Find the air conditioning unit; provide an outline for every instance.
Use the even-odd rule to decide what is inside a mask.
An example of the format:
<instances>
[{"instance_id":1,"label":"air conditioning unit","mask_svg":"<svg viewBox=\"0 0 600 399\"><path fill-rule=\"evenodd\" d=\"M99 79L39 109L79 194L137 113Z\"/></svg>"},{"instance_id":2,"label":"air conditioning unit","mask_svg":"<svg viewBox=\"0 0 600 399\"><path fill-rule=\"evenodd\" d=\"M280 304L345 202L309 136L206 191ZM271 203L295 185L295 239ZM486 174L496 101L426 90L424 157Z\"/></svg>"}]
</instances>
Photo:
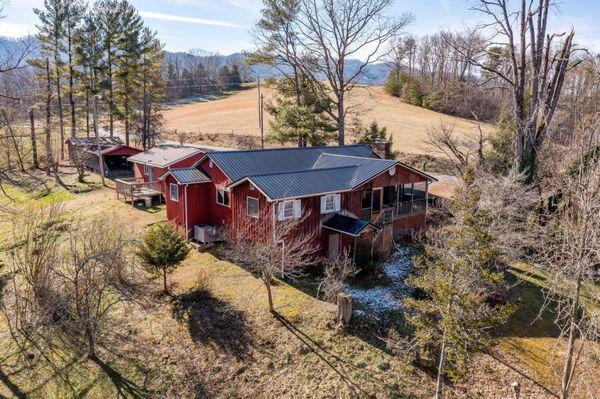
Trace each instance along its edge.
<instances>
[{"instance_id":1,"label":"air conditioning unit","mask_svg":"<svg viewBox=\"0 0 600 399\"><path fill-rule=\"evenodd\" d=\"M200 225L194 225L194 239L199 242L204 243L209 243L218 241L222 241L218 230L216 227L206 224L202 224Z\"/></svg>"}]
</instances>

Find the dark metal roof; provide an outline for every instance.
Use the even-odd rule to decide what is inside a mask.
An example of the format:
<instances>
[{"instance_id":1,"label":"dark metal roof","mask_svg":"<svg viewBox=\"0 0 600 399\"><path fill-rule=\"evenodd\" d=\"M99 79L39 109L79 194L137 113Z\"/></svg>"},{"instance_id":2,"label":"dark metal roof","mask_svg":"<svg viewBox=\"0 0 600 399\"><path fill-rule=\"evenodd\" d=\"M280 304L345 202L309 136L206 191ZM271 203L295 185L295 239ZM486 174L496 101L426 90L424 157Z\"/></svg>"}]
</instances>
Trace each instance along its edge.
<instances>
[{"instance_id":1,"label":"dark metal roof","mask_svg":"<svg viewBox=\"0 0 600 399\"><path fill-rule=\"evenodd\" d=\"M342 146L330 146L295 148L281 148L258 150L245 150L213 152L207 154L229 178L233 182L248 176L272 173L282 173L294 171L304 171L312 169L319 158L324 153L353 156L366 158L375 157L370 147L362 144Z\"/></svg>"},{"instance_id":2,"label":"dark metal roof","mask_svg":"<svg viewBox=\"0 0 600 399\"><path fill-rule=\"evenodd\" d=\"M377 158L368 158L349 156L343 156L327 154L322 154L317 160L311 169L279 173L270 173L250 176L246 178L259 188L270 200L279 200L294 197L298 197L351 190L359 186L396 165L398 161L390 160L384 160Z\"/></svg>"},{"instance_id":3,"label":"dark metal roof","mask_svg":"<svg viewBox=\"0 0 600 399\"><path fill-rule=\"evenodd\" d=\"M375 158L368 158L351 156L339 155L324 153L317 161L312 169L331 168L349 166L356 166L356 173L351 183L351 187L356 187L364 183L372 178L393 167L399 163L395 160L390 160Z\"/></svg>"},{"instance_id":4,"label":"dark metal roof","mask_svg":"<svg viewBox=\"0 0 600 399\"><path fill-rule=\"evenodd\" d=\"M191 147L171 145L165 145L163 144L128 158L128 161L132 162L146 164L152 166L165 168L174 163L195 154L205 152L203 149Z\"/></svg>"},{"instance_id":5,"label":"dark metal roof","mask_svg":"<svg viewBox=\"0 0 600 399\"><path fill-rule=\"evenodd\" d=\"M172 169L161 175L161 179L169 174L180 184L193 184L210 182L211 180L207 175L197 168L179 168L177 169Z\"/></svg>"},{"instance_id":6,"label":"dark metal roof","mask_svg":"<svg viewBox=\"0 0 600 399\"><path fill-rule=\"evenodd\" d=\"M360 235L367 227L372 226L369 222L362 220L346 216L337 213L322 223L322 227L332 230L350 235L355 237Z\"/></svg>"},{"instance_id":7,"label":"dark metal roof","mask_svg":"<svg viewBox=\"0 0 600 399\"><path fill-rule=\"evenodd\" d=\"M278 200L286 198L308 196L318 194L345 191L351 189L351 185L357 169L354 165L348 167L321 169L311 169L304 171L300 171L250 176L247 178L263 192L266 196L272 200Z\"/></svg>"}]
</instances>

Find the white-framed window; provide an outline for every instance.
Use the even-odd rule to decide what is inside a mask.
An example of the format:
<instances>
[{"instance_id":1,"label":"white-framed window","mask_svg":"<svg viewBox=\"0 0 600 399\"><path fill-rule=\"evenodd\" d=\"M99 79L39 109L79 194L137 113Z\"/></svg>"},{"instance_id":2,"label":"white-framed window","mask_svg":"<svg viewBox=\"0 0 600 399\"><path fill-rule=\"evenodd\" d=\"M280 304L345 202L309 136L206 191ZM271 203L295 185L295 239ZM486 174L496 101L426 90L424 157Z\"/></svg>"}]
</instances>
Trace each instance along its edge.
<instances>
[{"instance_id":1,"label":"white-framed window","mask_svg":"<svg viewBox=\"0 0 600 399\"><path fill-rule=\"evenodd\" d=\"M281 220L286 220L294 218L299 218L302 212L301 205L301 199L295 200L286 200L278 203L278 220L283 221Z\"/></svg>"},{"instance_id":2,"label":"white-framed window","mask_svg":"<svg viewBox=\"0 0 600 399\"><path fill-rule=\"evenodd\" d=\"M321 196L321 214L326 214L336 212L340 210L341 198L341 194L330 194Z\"/></svg>"},{"instance_id":3,"label":"white-framed window","mask_svg":"<svg viewBox=\"0 0 600 399\"><path fill-rule=\"evenodd\" d=\"M254 184L250 183L249 184L249 188L250 190L254 190L255 188Z\"/></svg>"},{"instance_id":4,"label":"white-framed window","mask_svg":"<svg viewBox=\"0 0 600 399\"><path fill-rule=\"evenodd\" d=\"M229 206L230 204L230 193L227 191L223 189L218 189L217 187L216 194L216 200L217 204L225 206Z\"/></svg>"},{"instance_id":5,"label":"white-framed window","mask_svg":"<svg viewBox=\"0 0 600 399\"><path fill-rule=\"evenodd\" d=\"M173 183L170 183L169 188L169 198L173 201L178 201L179 198L178 185Z\"/></svg>"},{"instance_id":6,"label":"white-framed window","mask_svg":"<svg viewBox=\"0 0 600 399\"><path fill-rule=\"evenodd\" d=\"M257 198L248 196L247 199L247 215L252 217L259 218L259 199Z\"/></svg>"},{"instance_id":7,"label":"white-framed window","mask_svg":"<svg viewBox=\"0 0 600 399\"><path fill-rule=\"evenodd\" d=\"M294 214L294 201L289 200L291 201L284 201L282 207L282 212L281 216L282 220L290 219L293 218Z\"/></svg>"},{"instance_id":8,"label":"white-framed window","mask_svg":"<svg viewBox=\"0 0 600 399\"><path fill-rule=\"evenodd\" d=\"M209 159L209 167L212 168L213 168L213 166L214 164L212 159Z\"/></svg>"},{"instance_id":9,"label":"white-framed window","mask_svg":"<svg viewBox=\"0 0 600 399\"><path fill-rule=\"evenodd\" d=\"M146 176L150 176L152 173L152 166L148 165L149 164L144 164L144 173Z\"/></svg>"}]
</instances>

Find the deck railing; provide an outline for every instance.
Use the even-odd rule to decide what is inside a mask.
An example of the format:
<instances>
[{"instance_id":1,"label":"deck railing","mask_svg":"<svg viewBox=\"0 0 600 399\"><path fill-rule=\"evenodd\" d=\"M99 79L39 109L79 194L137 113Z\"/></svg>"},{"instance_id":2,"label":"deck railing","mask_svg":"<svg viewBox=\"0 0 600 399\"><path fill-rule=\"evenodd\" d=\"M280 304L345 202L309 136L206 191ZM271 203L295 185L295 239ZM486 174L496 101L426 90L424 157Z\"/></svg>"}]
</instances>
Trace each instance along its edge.
<instances>
[{"instance_id":1,"label":"deck railing","mask_svg":"<svg viewBox=\"0 0 600 399\"><path fill-rule=\"evenodd\" d=\"M115 179L117 193L126 197L137 198L153 195L162 194L162 184L159 182L146 182L142 179L138 178L128 178L124 179Z\"/></svg>"},{"instance_id":2,"label":"deck railing","mask_svg":"<svg viewBox=\"0 0 600 399\"><path fill-rule=\"evenodd\" d=\"M374 225L381 228L382 227L393 222L394 211L394 207L384 207L373 222Z\"/></svg>"}]
</instances>

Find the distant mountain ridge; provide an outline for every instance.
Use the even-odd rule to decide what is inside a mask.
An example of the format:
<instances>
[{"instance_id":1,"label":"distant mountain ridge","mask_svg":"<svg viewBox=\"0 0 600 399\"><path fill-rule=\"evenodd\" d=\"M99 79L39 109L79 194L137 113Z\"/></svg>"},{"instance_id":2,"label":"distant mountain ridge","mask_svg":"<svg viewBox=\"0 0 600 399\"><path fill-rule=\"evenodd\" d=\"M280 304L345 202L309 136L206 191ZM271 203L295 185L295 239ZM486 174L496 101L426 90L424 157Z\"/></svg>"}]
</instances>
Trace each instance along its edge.
<instances>
[{"instance_id":1,"label":"distant mountain ridge","mask_svg":"<svg viewBox=\"0 0 600 399\"><path fill-rule=\"evenodd\" d=\"M220 66L233 63L242 64L245 58L241 52L226 55L191 55L190 53L165 51L165 62L183 61L189 57L210 57ZM384 84L391 69L390 66L384 63L369 64L364 68L363 73L358 79L358 83L372 85L380 85ZM0 53L9 53L18 51L22 47L24 42L32 37L26 37L15 39L0 36ZM263 78L282 76L279 71L266 65L255 65L250 68L252 75L259 75ZM346 63L346 69L349 75L355 73L361 65L361 61L357 60L348 60ZM30 54L30 58L34 58L39 56L39 50L37 49Z\"/></svg>"},{"instance_id":2,"label":"distant mountain ridge","mask_svg":"<svg viewBox=\"0 0 600 399\"><path fill-rule=\"evenodd\" d=\"M376 63L365 66L362 75L357 79L358 83L372 85L381 85L385 83L391 69L389 65L384 63ZM240 64L244 63L245 58L243 54L238 52L228 55L216 55L210 56L198 55L194 55L184 52L173 52L165 51L165 60L168 62L183 61L190 56L202 58L209 57L214 57L220 66L233 63ZM258 74L262 79L272 77L279 77L283 74L276 69L269 66L260 64L249 67L253 79ZM356 73L362 64L360 60L348 60L346 63L346 69L349 75ZM325 79L325 75L320 77Z\"/></svg>"}]
</instances>

